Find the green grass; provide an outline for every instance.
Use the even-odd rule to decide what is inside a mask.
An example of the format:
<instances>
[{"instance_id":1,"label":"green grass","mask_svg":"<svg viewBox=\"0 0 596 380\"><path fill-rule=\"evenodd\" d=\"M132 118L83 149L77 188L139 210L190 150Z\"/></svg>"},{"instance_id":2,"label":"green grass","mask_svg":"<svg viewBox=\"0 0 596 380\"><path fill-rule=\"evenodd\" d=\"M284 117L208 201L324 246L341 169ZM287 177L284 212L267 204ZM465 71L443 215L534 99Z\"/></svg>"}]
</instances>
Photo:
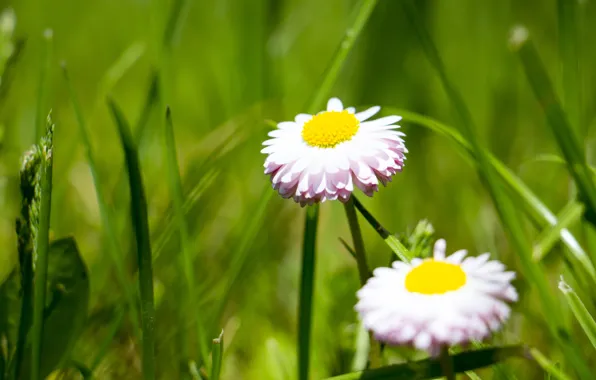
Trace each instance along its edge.
<instances>
[{"instance_id":1,"label":"green grass","mask_svg":"<svg viewBox=\"0 0 596 380\"><path fill-rule=\"evenodd\" d=\"M596 37L596 8L591 3L562 0L534 2L305 0L110 2L83 3L72 0L44 3L10 0L16 19L14 33L0 29L0 284L22 260L24 316L10 341L17 361L26 360L43 323L32 279L44 274L30 269L32 241L17 241L14 222L20 213L19 171L24 153L41 135L49 109L56 123L49 242L73 235L88 268L91 289L87 320L64 367L73 362L96 379L143 379L143 370L157 379L290 379L359 378L370 348L353 308L361 281L376 268L423 251L408 251L405 237L424 219L432 223L435 238L446 238L449 251L465 248L473 255L488 251L518 274L515 285L520 294L508 325L486 345L507 346L524 343L520 358L503 360L497 367L477 358L456 370L474 371L473 378L566 379L585 378L596 370L592 362L596 285L594 147L596 53L590 44ZM349 106L381 105L383 114L400 114L408 152L405 169L371 199L356 192L360 234L339 202L325 202L308 221L308 236L304 236L305 209L276 195L262 169L265 156L259 152L273 121L291 120L297 113L321 111L330 96L338 96ZM419 353L383 346L383 363L400 375L440 376L440 366ZM129 120L128 146L135 146L139 169L132 184L125 154L106 96L118 102L118 121ZM507 35L516 24L526 26L529 37L512 49ZM0 353L0 380L15 370ZM572 294L556 288L561 274L573 288ZM71 367L51 378L79 379ZM394 376L385 369L366 376ZM136 230L131 221L131 201L135 206ZM149 310L149 295L154 295L154 317ZM211 342L224 329L226 341ZM0 336L8 321L0 314ZM424 362L423 367L403 363L407 360ZM137 250L143 253L140 271ZM46 291L46 304L55 295Z\"/></svg>"}]
</instances>

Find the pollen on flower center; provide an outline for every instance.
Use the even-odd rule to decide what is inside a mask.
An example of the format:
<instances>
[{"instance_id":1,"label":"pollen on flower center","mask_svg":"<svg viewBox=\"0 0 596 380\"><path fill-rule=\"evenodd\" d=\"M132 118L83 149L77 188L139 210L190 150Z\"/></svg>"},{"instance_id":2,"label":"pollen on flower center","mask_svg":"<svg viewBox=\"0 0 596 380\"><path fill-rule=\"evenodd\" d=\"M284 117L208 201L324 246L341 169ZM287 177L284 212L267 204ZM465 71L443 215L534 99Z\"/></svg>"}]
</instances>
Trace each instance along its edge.
<instances>
[{"instance_id":1,"label":"pollen on flower center","mask_svg":"<svg viewBox=\"0 0 596 380\"><path fill-rule=\"evenodd\" d=\"M306 143L313 147L328 148L332 148L341 143L350 140L357 133L359 126L359 122L357 118L346 110L341 111L327 111L314 116L311 120L305 123L302 132L302 137Z\"/></svg>"},{"instance_id":2,"label":"pollen on flower center","mask_svg":"<svg viewBox=\"0 0 596 380\"><path fill-rule=\"evenodd\" d=\"M462 287L466 282L466 274L459 265L453 264L447 262L430 259L425 261L421 264L413 269L406 275L405 282L406 289L410 292L430 295L435 294L443 294L447 292L456 290Z\"/></svg>"}]
</instances>

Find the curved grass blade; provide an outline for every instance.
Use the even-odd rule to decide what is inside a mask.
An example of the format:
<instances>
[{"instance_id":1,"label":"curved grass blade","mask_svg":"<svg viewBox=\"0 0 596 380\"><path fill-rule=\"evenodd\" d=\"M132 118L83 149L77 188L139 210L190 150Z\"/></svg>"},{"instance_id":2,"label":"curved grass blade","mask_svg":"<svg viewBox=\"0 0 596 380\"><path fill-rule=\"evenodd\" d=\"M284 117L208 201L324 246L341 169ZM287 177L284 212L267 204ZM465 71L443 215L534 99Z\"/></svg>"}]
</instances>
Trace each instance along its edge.
<instances>
[{"instance_id":1,"label":"curved grass blade","mask_svg":"<svg viewBox=\"0 0 596 380\"><path fill-rule=\"evenodd\" d=\"M578 187L580 198L586 203L588 211L587 220L596 225L596 186L592 173L587 164L585 151L562 108L546 71L545 67L528 35L528 31L522 27L517 27L512 31L511 46L518 54L530 85L538 101L544 110L548 123L567 164L568 169Z\"/></svg>"},{"instance_id":2,"label":"curved grass blade","mask_svg":"<svg viewBox=\"0 0 596 380\"><path fill-rule=\"evenodd\" d=\"M513 172L500 161L488 152L489 162L494 168L499 175L501 179L515 195L519 198L521 206L538 227L542 227L545 223L553 227L557 225L558 221L556 215L549 210L523 181L516 176ZM454 128L428 117L404 110L388 107L384 107L388 111L402 116L404 121L411 122L427 128L455 142L459 152L473 164L475 156L468 142ZM596 283L596 270L592 264L587 254L582 248L579 243L571 233L566 229L562 229L560 233L560 238L569 250L575 260L581 263L582 267L592 280Z\"/></svg>"},{"instance_id":3,"label":"curved grass blade","mask_svg":"<svg viewBox=\"0 0 596 380\"><path fill-rule=\"evenodd\" d=\"M142 355L143 375L146 380L155 380L155 347L154 334L155 318L153 284L152 258L147 211L146 197L143 185L137 147L134 142L128 124L120 110L112 99L108 98L108 104L118 130L124 150L129 179L131 206L131 214L135 233L139 275L139 283L141 303L141 317L143 354Z\"/></svg>"},{"instance_id":4,"label":"curved grass blade","mask_svg":"<svg viewBox=\"0 0 596 380\"><path fill-rule=\"evenodd\" d=\"M327 380L417 380L438 378L442 376L442 367L439 359L426 359L424 360L389 366L371 370L351 373L330 378ZM450 356L453 363L454 371L457 373L474 370L492 365L504 360L514 357L525 357L527 354L527 350L523 345L495 348L491 348L465 352Z\"/></svg>"},{"instance_id":5,"label":"curved grass blade","mask_svg":"<svg viewBox=\"0 0 596 380\"><path fill-rule=\"evenodd\" d=\"M33 252L34 256L33 260L34 266L34 298L32 336L32 364L31 380L37 380L42 378L41 371L42 340L44 335L44 315L46 300L46 293L48 269L50 217L51 213L52 185L53 161L53 143L54 125L49 115L47 121L46 134L42 139L39 146L40 150L39 181L40 192L37 206L39 215L38 224L35 235L35 248Z\"/></svg>"},{"instance_id":6,"label":"curved grass blade","mask_svg":"<svg viewBox=\"0 0 596 380\"><path fill-rule=\"evenodd\" d=\"M536 263L532 261L530 243L525 235L522 224L517 211L510 200L506 195L496 178L494 168L490 163L487 155L474 131L476 130L470 113L461 95L448 78L444 65L436 47L424 25L413 0L403 2L406 13L418 36L427 58L437 73L459 119L463 134L469 141L476 160L479 175L483 179L507 235L519 257L525 274L530 282L536 287L543 310L548 312L550 316L548 326L553 337L557 339L566 358L576 371L583 376L589 374L590 370L582 359L576 346L569 341L562 313L557 306L557 302L550 290L545 271ZM541 96L546 88L536 88L536 94ZM596 200L596 192L593 195Z\"/></svg>"},{"instance_id":7,"label":"curved grass blade","mask_svg":"<svg viewBox=\"0 0 596 380\"><path fill-rule=\"evenodd\" d=\"M316 258L315 255L319 205L317 204L308 207L306 214L303 243L303 249L299 303L298 334L298 380L309 380L310 341L311 337L312 308L314 288L314 279Z\"/></svg>"},{"instance_id":8,"label":"curved grass blade","mask_svg":"<svg viewBox=\"0 0 596 380\"><path fill-rule=\"evenodd\" d=\"M168 107L166 112L165 147L165 152L168 170L168 180L172 197L174 209L174 220L180 236L180 244L182 253L181 258L180 265L186 281L187 289L187 307L195 310L195 314L192 318L196 326L191 326L196 332L200 363L204 363L208 356L207 346L203 343L204 333L202 327L202 322L203 318L200 314L198 308L190 306L196 304L197 300L196 289L194 274L194 262L190 247L190 237L184 211L184 196L177 158L173 125L170 109ZM185 322L185 316L181 312L181 324Z\"/></svg>"},{"instance_id":9,"label":"curved grass blade","mask_svg":"<svg viewBox=\"0 0 596 380\"><path fill-rule=\"evenodd\" d=\"M124 263L125 254L119 243L104 192L101 184L101 180L92 147L90 137L87 131L87 124L79 104L78 99L75 93L65 64L61 65L77 121L89 168L93 181L102 225L105 230L105 235L110 249L108 250L116 271L116 275L124 294L130 313L130 320L133 327L134 335L140 339L140 327L138 321L137 303L135 296L135 292L127 275ZM120 70L110 69L106 75L104 81L113 85L115 78L119 77L122 72L122 66L128 66L121 62L113 66L121 68Z\"/></svg>"},{"instance_id":10,"label":"curved grass blade","mask_svg":"<svg viewBox=\"0 0 596 380\"><path fill-rule=\"evenodd\" d=\"M558 220L557 224L553 226L549 226L540 233L536 240L533 251L533 261L541 261L553 247L556 242L558 241L561 234L561 231L580 221L585 209L583 204L572 200L572 201L567 204L558 216Z\"/></svg>"},{"instance_id":11,"label":"curved grass blade","mask_svg":"<svg viewBox=\"0 0 596 380\"><path fill-rule=\"evenodd\" d=\"M566 283L562 277L559 283L559 288L563 293L575 317L580 324L583 330L595 349L596 349L596 323L584 304L574 290Z\"/></svg>"}]
</instances>

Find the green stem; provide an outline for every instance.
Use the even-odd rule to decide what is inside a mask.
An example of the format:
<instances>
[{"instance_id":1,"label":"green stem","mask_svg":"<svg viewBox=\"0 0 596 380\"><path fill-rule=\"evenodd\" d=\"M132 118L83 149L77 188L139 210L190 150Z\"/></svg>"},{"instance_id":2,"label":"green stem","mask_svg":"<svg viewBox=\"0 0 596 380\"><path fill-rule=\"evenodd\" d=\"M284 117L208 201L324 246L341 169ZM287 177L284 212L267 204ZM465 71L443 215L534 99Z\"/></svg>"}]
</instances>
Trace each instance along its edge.
<instances>
[{"instance_id":1,"label":"green stem","mask_svg":"<svg viewBox=\"0 0 596 380\"><path fill-rule=\"evenodd\" d=\"M299 339L298 344L298 380L309 380L309 362L313 299L315 264L315 259L316 239L319 209L319 204L308 207L306 215L304 233L302 271L300 287L299 313L298 328Z\"/></svg>"},{"instance_id":2,"label":"green stem","mask_svg":"<svg viewBox=\"0 0 596 380\"><path fill-rule=\"evenodd\" d=\"M43 318L46 300L46 289L48 266L49 235L50 225L52 186L53 150L53 124L48 116L48 125L46 137L42 141L40 145L41 152L40 177L39 190L40 188L39 211L39 221L35 244L34 257L35 266L34 275L34 296L32 341L32 363L31 380L41 380L40 368L41 364L43 333L43 326L44 322Z\"/></svg>"},{"instance_id":3,"label":"green stem","mask_svg":"<svg viewBox=\"0 0 596 380\"><path fill-rule=\"evenodd\" d=\"M223 334L224 334L223 329L218 338L213 339L212 350L212 369L211 376L210 380L219 380L221 371L224 345Z\"/></svg>"},{"instance_id":4,"label":"green stem","mask_svg":"<svg viewBox=\"0 0 596 380\"><path fill-rule=\"evenodd\" d=\"M443 372L447 380L455 380L455 374L454 370L453 361L450 355L449 356L448 348L446 347L442 347L441 350L440 357L440 361Z\"/></svg>"},{"instance_id":5,"label":"green stem","mask_svg":"<svg viewBox=\"0 0 596 380\"><path fill-rule=\"evenodd\" d=\"M367 262L365 249L361 231L358 221L356 211L354 207L354 197L352 196L344 205L345 210L353 240L355 257L357 264L361 286L364 286L371 275ZM374 338L372 333L369 333L370 346L369 355L370 368L377 368L381 366L381 354L380 345Z\"/></svg>"},{"instance_id":6,"label":"green stem","mask_svg":"<svg viewBox=\"0 0 596 380\"><path fill-rule=\"evenodd\" d=\"M39 82L37 94L36 125L35 124L36 138L36 142L40 139L44 130L45 122L45 118L47 110L46 102L48 85L48 73L50 70L50 66L52 58L53 44L53 31L50 29L46 29L43 33L42 39L43 44Z\"/></svg>"}]
</instances>

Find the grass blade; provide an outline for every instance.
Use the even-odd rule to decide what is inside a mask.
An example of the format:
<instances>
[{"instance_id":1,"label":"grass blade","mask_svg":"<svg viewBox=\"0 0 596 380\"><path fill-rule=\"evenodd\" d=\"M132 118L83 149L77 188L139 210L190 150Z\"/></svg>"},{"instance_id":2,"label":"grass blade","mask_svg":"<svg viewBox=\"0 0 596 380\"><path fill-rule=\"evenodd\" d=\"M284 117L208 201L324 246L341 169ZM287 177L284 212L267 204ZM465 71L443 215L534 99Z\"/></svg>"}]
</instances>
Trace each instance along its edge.
<instances>
[{"instance_id":1,"label":"grass blade","mask_svg":"<svg viewBox=\"0 0 596 380\"><path fill-rule=\"evenodd\" d=\"M99 346L98 352L89 368L91 374L95 371L101 362L108 352L109 348L113 344L114 338L121 327L124 319L125 313L124 309L118 309L116 317L112 323L104 340Z\"/></svg>"},{"instance_id":2,"label":"grass blade","mask_svg":"<svg viewBox=\"0 0 596 380\"><path fill-rule=\"evenodd\" d=\"M532 261L530 243L525 235L524 230L516 209L504 192L496 178L493 167L490 163L487 155L474 131L476 130L470 113L460 93L450 81L437 49L424 25L413 0L403 2L406 13L418 36L427 58L437 73L444 89L453 106L462 128L462 133L469 141L476 160L479 175L483 179L507 235L519 257L526 277L537 289L543 310L548 312L550 316L548 325L551 333L559 342L566 357L579 374L586 374L590 372L575 346L566 338L567 334L562 314L553 295L550 291L545 272L538 264ZM541 95L543 91L537 91L537 95Z\"/></svg>"},{"instance_id":3,"label":"grass blade","mask_svg":"<svg viewBox=\"0 0 596 380\"><path fill-rule=\"evenodd\" d=\"M417 380L439 378L443 374L440 359L427 359L418 361L384 367L382 368L359 372L351 373L330 378L327 380ZM450 356L456 373L474 370L480 368L490 366L501 361L514 357L524 357L527 350L522 346L506 346L508 347L491 348L465 352Z\"/></svg>"},{"instance_id":4,"label":"grass blade","mask_svg":"<svg viewBox=\"0 0 596 380\"><path fill-rule=\"evenodd\" d=\"M200 363L204 363L208 356L207 346L203 343L202 318L197 308L192 308L191 305L195 305L197 301L196 288L194 274L194 262L190 247L190 237L184 211L184 196L176 152L175 140L170 109L168 107L166 113L165 146L165 152L168 170L168 180L174 208L174 218L180 237L180 244L182 253L181 258L180 265L186 281L187 289L187 307L196 311L192 318L196 325L190 327L196 329ZM185 318L183 313L181 313L181 323L185 323Z\"/></svg>"},{"instance_id":5,"label":"grass blade","mask_svg":"<svg viewBox=\"0 0 596 380\"><path fill-rule=\"evenodd\" d=\"M316 240L319 208L319 204L308 207L306 213L303 243L303 250L299 302L298 335L298 380L309 380L310 339L311 337L312 309L314 286L315 260Z\"/></svg>"},{"instance_id":6,"label":"grass blade","mask_svg":"<svg viewBox=\"0 0 596 380\"><path fill-rule=\"evenodd\" d=\"M34 297L32 337L32 365L31 380L41 380L40 372L44 321L44 314L46 302L46 294L48 267L48 259L51 206L53 161L53 142L54 124L48 115L46 135L39 144L41 158L39 169L40 182L38 185L40 189L39 200L39 219L35 238L34 261Z\"/></svg>"},{"instance_id":7,"label":"grass blade","mask_svg":"<svg viewBox=\"0 0 596 380\"><path fill-rule=\"evenodd\" d=\"M210 380L219 380L221 371L224 345L224 334L223 329L218 338L213 339L212 350L212 369L211 376Z\"/></svg>"},{"instance_id":8,"label":"grass blade","mask_svg":"<svg viewBox=\"0 0 596 380\"><path fill-rule=\"evenodd\" d=\"M583 330L595 349L596 349L596 323L584 304L576 293L561 277L559 284L559 288L563 293L574 315L580 324Z\"/></svg>"},{"instance_id":9,"label":"grass blade","mask_svg":"<svg viewBox=\"0 0 596 380\"><path fill-rule=\"evenodd\" d=\"M560 380L572 380L572 378L563 372L545 356L541 352L534 348L531 348L529 351L530 356L538 363L543 370L549 374L552 378Z\"/></svg>"},{"instance_id":10,"label":"grass blade","mask_svg":"<svg viewBox=\"0 0 596 380\"><path fill-rule=\"evenodd\" d=\"M137 148L133 140L128 124L120 110L114 102L108 98L108 104L118 130L124 150L129 179L131 206L131 214L135 233L139 275L139 283L141 303L142 340L143 352L142 357L143 375L146 380L155 380L155 353L154 330L155 320L154 301L152 259L147 210L146 198L143 184Z\"/></svg>"},{"instance_id":11,"label":"grass blade","mask_svg":"<svg viewBox=\"0 0 596 380\"><path fill-rule=\"evenodd\" d=\"M566 162L569 171L577 185L582 200L586 203L589 214L594 215L589 219L594 225L596 213L596 187L592 173L587 164L584 148L580 143L575 131L571 126L559 102L544 66L533 44L529 39L527 30L522 27L516 27L512 33L511 42L513 49L517 52L529 83L538 101L544 110L548 123Z\"/></svg>"},{"instance_id":12,"label":"grass blade","mask_svg":"<svg viewBox=\"0 0 596 380\"><path fill-rule=\"evenodd\" d=\"M581 122L581 79L579 53L578 45L579 27L578 9L580 1L576 0L557 0L558 47L559 59L561 74L561 82L563 85L563 103L567 114L572 124L579 133L584 134L587 130L587 126L583 126Z\"/></svg>"},{"instance_id":13,"label":"grass blade","mask_svg":"<svg viewBox=\"0 0 596 380\"><path fill-rule=\"evenodd\" d=\"M556 215L548 209L524 182L519 179L515 174L493 155L487 152L489 158L489 162L512 193L517 196L526 213L540 229L545 224L552 226L556 226L558 222ZM446 125L431 118L404 110L397 109L389 107L384 107L388 111L402 116L404 121L414 123L427 128L455 142L459 152L472 163L475 155L466 139L452 127ZM566 229L560 230L560 237L562 241L573 255L573 259L581 263L582 267L592 280L596 283L596 271L587 254L582 248L573 235Z\"/></svg>"},{"instance_id":14,"label":"grass blade","mask_svg":"<svg viewBox=\"0 0 596 380\"><path fill-rule=\"evenodd\" d=\"M91 140L87 130L88 126L82 112L65 64L62 67L65 80L71 101L75 114L87 161L95 189L96 197L102 225L105 230L105 237L107 238L111 260L116 270L116 275L124 294L131 315L130 318L135 336L140 339L140 327L138 321L137 305L134 291L127 276L126 270L123 262L125 255L118 241L107 203L106 198L101 185L101 180L91 144ZM116 78L116 70L111 69L112 75L106 75L106 78ZM122 64L118 64L113 67L122 66ZM111 82L106 79L105 82Z\"/></svg>"},{"instance_id":15,"label":"grass blade","mask_svg":"<svg viewBox=\"0 0 596 380\"><path fill-rule=\"evenodd\" d=\"M534 244L533 255L533 260L538 261L542 260L558 240L561 235L561 231L580 221L584 211L584 205L575 201L570 201L564 208L559 215L557 224L553 226L550 226L543 230L536 239L536 243Z\"/></svg>"},{"instance_id":16,"label":"grass blade","mask_svg":"<svg viewBox=\"0 0 596 380\"><path fill-rule=\"evenodd\" d=\"M353 194L351 197L354 201L354 205L367 221L375 230L392 250L401 261L408 262L413 258L411 254L401 242L378 222L374 217L360 202Z\"/></svg>"}]
</instances>

